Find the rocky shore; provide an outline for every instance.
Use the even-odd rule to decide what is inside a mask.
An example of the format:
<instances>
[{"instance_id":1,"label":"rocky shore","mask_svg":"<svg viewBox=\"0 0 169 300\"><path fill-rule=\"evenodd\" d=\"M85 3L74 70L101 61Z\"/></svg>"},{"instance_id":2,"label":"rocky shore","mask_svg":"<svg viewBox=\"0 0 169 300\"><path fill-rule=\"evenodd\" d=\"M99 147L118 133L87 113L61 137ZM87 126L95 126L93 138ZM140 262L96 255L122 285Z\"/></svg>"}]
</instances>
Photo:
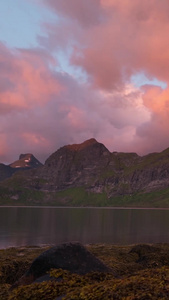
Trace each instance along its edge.
<instances>
[{"instance_id":1,"label":"rocky shore","mask_svg":"<svg viewBox=\"0 0 169 300\"><path fill-rule=\"evenodd\" d=\"M123 299L131 300L134 299L169 299L169 244L149 244L122 246L110 245L82 245L78 243L71 243L57 246L9 248L0 250L0 299L4 300L35 299L69 299L90 300Z\"/></svg>"}]
</instances>

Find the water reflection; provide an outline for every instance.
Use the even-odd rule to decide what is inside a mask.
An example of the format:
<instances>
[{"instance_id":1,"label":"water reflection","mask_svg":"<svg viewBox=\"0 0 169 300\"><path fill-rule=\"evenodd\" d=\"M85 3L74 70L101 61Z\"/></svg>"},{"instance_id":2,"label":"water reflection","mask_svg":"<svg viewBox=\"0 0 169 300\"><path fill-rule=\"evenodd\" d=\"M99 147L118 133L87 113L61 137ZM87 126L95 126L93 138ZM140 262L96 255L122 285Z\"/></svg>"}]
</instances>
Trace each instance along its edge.
<instances>
[{"instance_id":1,"label":"water reflection","mask_svg":"<svg viewBox=\"0 0 169 300\"><path fill-rule=\"evenodd\" d=\"M0 248L4 248L12 246L34 245L49 244L57 244L70 241L79 241L85 244L88 243L103 243L122 244L145 243L150 243L169 242L169 236L168 232L169 224L169 210L151 210L129 209L120 209L66 208L40 208L0 207Z\"/></svg>"}]
</instances>

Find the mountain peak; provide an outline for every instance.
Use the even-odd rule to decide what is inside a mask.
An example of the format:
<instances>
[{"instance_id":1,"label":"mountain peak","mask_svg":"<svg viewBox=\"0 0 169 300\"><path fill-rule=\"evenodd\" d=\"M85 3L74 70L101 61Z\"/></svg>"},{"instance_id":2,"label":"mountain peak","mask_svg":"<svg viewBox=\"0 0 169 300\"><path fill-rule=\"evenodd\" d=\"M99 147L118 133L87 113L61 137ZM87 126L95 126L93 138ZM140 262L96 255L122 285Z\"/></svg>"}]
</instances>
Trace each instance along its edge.
<instances>
[{"instance_id":1,"label":"mountain peak","mask_svg":"<svg viewBox=\"0 0 169 300\"><path fill-rule=\"evenodd\" d=\"M27 162L28 162L35 158L33 155L34 154L28 153L24 154L20 154L19 156L19 160L23 160Z\"/></svg>"},{"instance_id":2,"label":"mountain peak","mask_svg":"<svg viewBox=\"0 0 169 300\"><path fill-rule=\"evenodd\" d=\"M86 148L91 146L95 144L99 144L96 139L92 138L90 139L89 139L80 144L75 144L64 146L67 148L74 151L78 151Z\"/></svg>"},{"instance_id":3,"label":"mountain peak","mask_svg":"<svg viewBox=\"0 0 169 300\"><path fill-rule=\"evenodd\" d=\"M34 154L28 153L24 154L20 154L19 158L20 159L16 161L11 164L10 163L10 167L15 168L36 168L42 165L33 155Z\"/></svg>"}]
</instances>

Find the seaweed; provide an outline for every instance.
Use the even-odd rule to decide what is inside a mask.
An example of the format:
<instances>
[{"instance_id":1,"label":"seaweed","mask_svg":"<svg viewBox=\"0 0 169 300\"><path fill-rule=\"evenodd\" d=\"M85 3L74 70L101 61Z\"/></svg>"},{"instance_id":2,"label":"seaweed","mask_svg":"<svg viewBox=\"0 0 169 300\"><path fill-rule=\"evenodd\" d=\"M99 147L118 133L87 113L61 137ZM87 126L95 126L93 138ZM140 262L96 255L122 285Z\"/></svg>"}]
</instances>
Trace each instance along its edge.
<instances>
[{"instance_id":1,"label":"seaweed","mask_svg":"<svg viewBox=\"0 0 169 300\"><path fill-rule=\"evenodd\" d=\"M110 267L116 270L119 276L115 277L110 273L103 273L93 272L83 275L73 274L68 271L60 269L50 269L48 281L40 282L35 282L29 285L20 286L14 290L10 290L11 285L21 276L25 273L34 258L44 251L48 247L42 248L38 247L12 248L4 250L0 250L0 299L7 300L47 299L84 300L105 300L110 299L117 300L121 299L132 300L136 299L141 300L169 299L169 244L162 244L150 245L141 245L120 246L112 245L88 245L87 248L95 255Z\"/></svg>"}]
</instances>

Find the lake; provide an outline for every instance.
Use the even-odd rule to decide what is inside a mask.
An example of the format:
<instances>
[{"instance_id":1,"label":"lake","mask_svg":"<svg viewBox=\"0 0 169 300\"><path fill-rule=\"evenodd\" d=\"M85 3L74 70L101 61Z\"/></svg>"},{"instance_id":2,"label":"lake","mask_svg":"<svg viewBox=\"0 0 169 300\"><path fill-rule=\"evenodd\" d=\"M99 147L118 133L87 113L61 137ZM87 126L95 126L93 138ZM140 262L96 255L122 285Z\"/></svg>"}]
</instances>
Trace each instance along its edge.
<instances>
[{"instance_id":1,"label":"lake","mask_svg":"<svg viewBox=\"0 0 169 300\"><path fill-rule=\"evenodd\" d=\"M69 208L47 207L0 207L0 249L14 246L14 247L30 245L58 244L71 241L78 241L84 244L95 243L105 243L123 245L137 243L156 243L169 242L169 210L161 209L134 209L100 208Z\"/></svg>"}]
</instances>

